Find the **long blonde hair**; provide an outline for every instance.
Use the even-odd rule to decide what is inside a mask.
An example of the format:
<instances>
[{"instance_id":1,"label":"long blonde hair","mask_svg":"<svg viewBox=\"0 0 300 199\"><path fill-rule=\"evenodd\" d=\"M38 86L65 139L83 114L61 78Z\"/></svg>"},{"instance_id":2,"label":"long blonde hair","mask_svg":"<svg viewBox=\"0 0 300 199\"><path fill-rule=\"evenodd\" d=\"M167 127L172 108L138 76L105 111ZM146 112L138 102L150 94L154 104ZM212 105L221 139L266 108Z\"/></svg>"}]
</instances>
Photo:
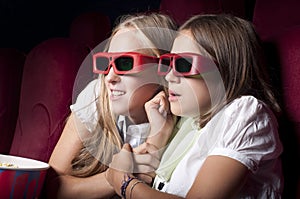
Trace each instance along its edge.
<instances>
[{"instance_id":1,"label":"long blonde hair","mask_svg":"<svg viewBox=\"0 0 300 199\"><path fill-rule=\"evenodd\" d=\"M269 83L269 79L264 65L263 52L261 48L260 42L252 24L245 20L229 15L199 15L191 18L182 25L179 29L179 31L189 31L192 35L193 39L199 44L199 50L214 60L217 64L218 69L224 84L225 94L223 98L205 114L200 117L200 126L204 126L211 118L211 117L223 107L235 99L243 95L252 95L263 101L276 113L280 113L280 108L274 96L273 92Z\"/></svg>"},{"instance_id":2,"label":"long blonde hair","mask_svg":"<svg viewBox=\"0 0 300 199\"><path fill-rule=\"evenodd\" d=\"M84 141L83 148L73 160L72 165L73 170L71 175L82 177L86 177L105 171L107 168L107 163L111 162L112 156L120 150L123 143L116 125L116 119L110 108L107 90L104 83L104 76L100 75L101 86L99 99L97 105L99 115L98 122L102 130L96 129L88 139ZM139 31L140 35L139 39L143 42L145 46L148 46L147 51L150 55L159 57L161 55L170 51L175 35L176 25L172 19L166 15L155 13L150 13L148 14L140 14L123 16L120 20L119 24L115 27L110 38L110 39L120 30L124 28L133 28ZM108 41L107 49L108 48L110 41Z\"/></svg>"}]
</instances>

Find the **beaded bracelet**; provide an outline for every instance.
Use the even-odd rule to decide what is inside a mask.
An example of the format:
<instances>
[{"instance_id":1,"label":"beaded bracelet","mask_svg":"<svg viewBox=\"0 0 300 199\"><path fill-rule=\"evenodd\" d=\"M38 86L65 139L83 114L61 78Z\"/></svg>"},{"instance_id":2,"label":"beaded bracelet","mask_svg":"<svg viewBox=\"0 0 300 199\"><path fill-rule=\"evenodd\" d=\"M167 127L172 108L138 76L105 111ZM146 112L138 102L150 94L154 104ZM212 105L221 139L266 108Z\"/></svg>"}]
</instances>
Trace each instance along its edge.
<instances>
[{"instance_id":1,"label":"beaded bracelet","mask_svg":"<svg viewBox=\"0 0 300 199\"><path fill-rule=\"evenodd\" d=\"M135 182L134 181L134 185L133 183L130 189L130 194L128 195L130 195L129 199L133 198L132 197L132 191L135 186L140 183L146 183L143 181L139 180Z\"/></svg>"},{"instance_id":2,"label":"beaded bracelet","mask_svg":"<svg viewBox=\"0 0 300 199\"><path fill-rule=\"evenodd\" d=\"M127 174L124 175L124 180L122 181L121 190L121 196L125 199L126 199L126 189L131 181L134 179L136 179L136 177L131 177ZM126 181L126 177L128 178Z\"/></svg>"}]
</instances>

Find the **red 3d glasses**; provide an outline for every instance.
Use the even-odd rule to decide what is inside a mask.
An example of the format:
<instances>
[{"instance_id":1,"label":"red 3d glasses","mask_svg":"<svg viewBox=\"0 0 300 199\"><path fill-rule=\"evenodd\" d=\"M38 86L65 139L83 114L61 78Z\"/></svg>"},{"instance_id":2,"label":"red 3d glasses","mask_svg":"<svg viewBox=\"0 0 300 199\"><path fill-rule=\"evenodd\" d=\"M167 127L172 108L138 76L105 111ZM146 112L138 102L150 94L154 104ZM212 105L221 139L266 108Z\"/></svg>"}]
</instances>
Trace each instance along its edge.
<instances>
[{"instance_id":1,"label":"red 3d glasses","mask_svg":"<svg viewBox=\"0 0 300 199\"><path fill-rule=\"evenodd\" d=\"M193 53L180 53L176 54L165 54L161 56L159 60L158 73L160 75L165 75L171 71L172 68L173 70L174 75L179 76L189 76L198 75L202 73L208 72L216 69L216 65L214 61L206 57Z\"/></svg>"},{"instance_id":2,"label":"red 3d glasses","mask_svg":"<svg viewBox=\"0 0 300 199\"><path fill-rule=\"evenodd\" d=\"M111 67L113 67L115 73L120 75L127 74L137 73L142 71L149 67L157 66L159 59L156 57L152 56L148 56L140 53L134 52L115 52L111 53L107 52L100 52L93 55L93 71L94 73L103 74L108 74Z\"/></svg>"}]
</instances>

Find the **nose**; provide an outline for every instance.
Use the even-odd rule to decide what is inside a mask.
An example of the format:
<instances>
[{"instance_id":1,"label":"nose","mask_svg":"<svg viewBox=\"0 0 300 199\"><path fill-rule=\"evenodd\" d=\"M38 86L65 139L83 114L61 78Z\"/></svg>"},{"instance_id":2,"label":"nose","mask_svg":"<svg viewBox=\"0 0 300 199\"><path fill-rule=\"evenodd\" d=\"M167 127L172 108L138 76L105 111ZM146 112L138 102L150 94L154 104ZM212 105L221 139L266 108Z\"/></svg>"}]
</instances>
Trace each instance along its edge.
<instances>
[{"instance_id":1,"label":"nose","mask_svg":"<svg viewBox=\"0 0 300 199\"><path fill-rule=\"evenodd\" d=\"M165 76L166 81L170 83L170 82L174 83L178 83L179 81L179 77L175 75L174 76L174 72L172 68L169 73Z\"/></svg>"},{"instance_id":2,"label":"nose","mask_svg":"<svg viewBox=\"0 0 300 199\"><path fill-rule=\"evenodd\" d=\"M105 77L105 79L107 82L108 83L114 83L112 84L119 82L120 80L120 76L114 72L114 71L113 67L110 67L109 72Z\"/></svg>"}]
</instances>

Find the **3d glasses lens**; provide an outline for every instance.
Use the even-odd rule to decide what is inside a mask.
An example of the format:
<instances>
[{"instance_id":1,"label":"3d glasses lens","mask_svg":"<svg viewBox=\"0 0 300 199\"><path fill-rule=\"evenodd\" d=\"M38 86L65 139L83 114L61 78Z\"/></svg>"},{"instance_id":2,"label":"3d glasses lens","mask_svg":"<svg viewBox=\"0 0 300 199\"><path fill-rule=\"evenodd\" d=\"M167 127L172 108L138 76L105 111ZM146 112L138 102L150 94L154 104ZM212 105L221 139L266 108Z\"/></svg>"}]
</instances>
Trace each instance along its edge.
<instances>
[{"instance_id":1,"label":"3d glasses lens","mask_svg":"<svg viewBox=\"0 0 300 199\"><path fill-rule=\"evenodd\" d=\"M169 71L170 63L171 62L169 58L162 58L160 64L159 71L163 73L167 73Z\"/></svg>"},{"instance_id":2,"label":"3d glasses lens","mask_svg":"<svg viewBox=\"0 0 300 199\"><path fill-rule=\"evenodd\" d=\"M118 71L128 71L133 69L134 61L132 57L120 57L115 60L115 65Z\"/></svg>"},{"instance_id":3,"label":"3d glasses lens","mask_svg":"<svg viewBox=\"0 0 300 199\"><path fill-rule=\"evenodd\" d=\"M109 66L109 59L105 57L97 57L96 60L96 66L97 70L102 71L106 71Z\"/></svg>"},{"instance_id":4,"label":"3d glasses lens","mask_svg":"<svg viewBox=\"0 0 300 199\"><path fill-rule=\"evenodd\" d=\"M175 70L180 73L186 73L191 71L192 65L192 58L179 58L175 60Z\"/></svg>"}]
</instances>

